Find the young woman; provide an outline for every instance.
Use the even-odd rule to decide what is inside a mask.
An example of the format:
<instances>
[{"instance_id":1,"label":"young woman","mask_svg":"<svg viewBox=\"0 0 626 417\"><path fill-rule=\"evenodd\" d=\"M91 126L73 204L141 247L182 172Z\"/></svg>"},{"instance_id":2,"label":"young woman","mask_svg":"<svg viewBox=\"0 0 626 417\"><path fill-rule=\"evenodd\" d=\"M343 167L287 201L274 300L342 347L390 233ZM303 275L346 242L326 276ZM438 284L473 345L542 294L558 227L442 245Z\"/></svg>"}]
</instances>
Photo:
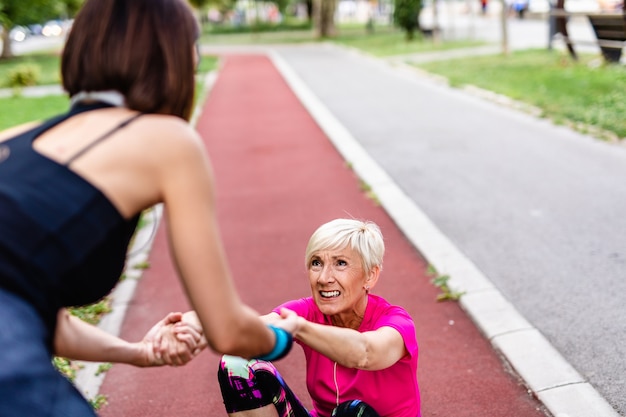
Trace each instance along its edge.
<instances>
[{"instance_id":1,"label":"young woman","mask_svg":"<svg viewBox=\"0 0 626 417\"><path fill-rule=\"evenodd\" d=\"M105 337L95 328L80 324L68 316L63 307L92 303L107 294L116 283L124 265L127 247L141 212L157 203L164 203L171 250L184 288L197 315L206 341L213 350L250 358L271 352L268 357L278 357L288 351L290 336L285 330L295 329L295 317L278 320L273 327L265 325L251 309L242 304L235 290L222 248L215 213L211 166L200 139L188 122L192 110L194 90L194 74L198 59L195 44L199 33L194 16L184 0L87 0L74 22L62 55L62 82L72 101L69 111L47 121L14 128L0 134L0 342L0 416L94 416L93 411L76 390L49 363L53 354L79 359L112 360L145 366L163 363L164 359L147 356L117 339ZM189 360L189 352L168 362ZM180 319L167 317L164 323Z\"/></svg>"}]
</instances>

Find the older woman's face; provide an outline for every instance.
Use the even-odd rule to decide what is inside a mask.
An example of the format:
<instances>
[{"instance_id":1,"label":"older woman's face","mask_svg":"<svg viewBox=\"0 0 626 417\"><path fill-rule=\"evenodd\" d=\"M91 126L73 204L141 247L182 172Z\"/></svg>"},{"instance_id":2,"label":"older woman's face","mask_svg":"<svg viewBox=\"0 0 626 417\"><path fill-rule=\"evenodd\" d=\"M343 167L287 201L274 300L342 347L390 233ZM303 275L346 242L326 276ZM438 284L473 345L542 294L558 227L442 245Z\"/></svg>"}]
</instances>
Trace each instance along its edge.
<instances>
[{"instance_id":1,"label":"older woman's face","mask_svg":"<svg viewBox=\"0 0 626 417\"><path fill-rule=\"evenodd\" d=\"M308 271L312 294L316 304L323 314L331 316L339 315L343 322L349 321L351 315L363 316L367 302L367 293L365 287L367 276L363 268L361 256L349 247L339 250L328 250L316 252L309 263Z\"/></svg>"}]
</instances>

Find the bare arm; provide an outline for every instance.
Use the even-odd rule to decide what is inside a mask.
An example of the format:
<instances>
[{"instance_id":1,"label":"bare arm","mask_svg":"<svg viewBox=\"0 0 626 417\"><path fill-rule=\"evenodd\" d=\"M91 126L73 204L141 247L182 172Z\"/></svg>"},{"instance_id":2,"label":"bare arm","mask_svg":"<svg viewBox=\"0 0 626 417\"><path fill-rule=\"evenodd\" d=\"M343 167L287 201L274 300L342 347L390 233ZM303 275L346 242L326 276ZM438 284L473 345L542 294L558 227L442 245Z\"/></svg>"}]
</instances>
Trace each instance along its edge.
<instances>
[{"instance_id":1,"label":"bare arm","mask_svg":"<svg viewBox=\"0 0 626 417\"><path fill-rule=\"evenodd\" d=\"M374 331L360 332L352 329L314 323L310 322L299 316L297 329L294 333L295 338L325 356L345 367L367 370L377 370L384 369L394 364L404 356L407 352L402 336L396 329L384 326Z\"/></svg>"},{"instance_id":2,"label":"bare arm","mask_svg":"<svg viewBox=\"0 0 626 417\"><path fill-rule=\"evenodd\" d=\"M235 289L222 244L216 217L213 191L214 187L211 168L198 137L186 138L184 145L176 147L176 152L169 151L170 165L162 171L163 194L162 198L165 203L169 236L173 257L189 299L203 328L208 345L215 351L249 358L267 353L272 350L275 340L273 332L258 318L258 314L242 303Z\"/></svg>"},{"instance_id":3,"label":"bare arm","mask_svg":"<svg viewBox=\"0 0 626 417\"><path fill-rule=\"evenodd\" d=\"M142 367L149 366L157 366L166 364L183 365L192 359L200 351L194 351L195 344L200 342L200 334L198 333L195 341L190 344L189 333L185 343L177 342L172 334L165 343L165 357L155 355L152 343L153 339L162 328L177 322L182 318L182 313L171 313L153 327L140 342L132 343L112 335L71 315L67 310L62 309L58 315L54 341L55 354L62 357L79 360L101 362L123 363Z\"/></svg>"}]
</instances>

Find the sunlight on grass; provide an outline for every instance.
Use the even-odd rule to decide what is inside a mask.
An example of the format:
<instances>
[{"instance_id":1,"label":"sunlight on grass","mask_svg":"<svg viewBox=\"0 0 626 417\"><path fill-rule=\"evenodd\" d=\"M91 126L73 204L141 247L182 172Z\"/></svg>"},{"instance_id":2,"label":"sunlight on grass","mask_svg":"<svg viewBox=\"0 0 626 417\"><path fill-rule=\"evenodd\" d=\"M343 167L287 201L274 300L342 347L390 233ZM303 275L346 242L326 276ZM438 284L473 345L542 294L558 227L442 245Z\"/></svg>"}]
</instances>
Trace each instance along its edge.
<instances>
[{"instance_id":1,"label":"sunlight on grass","mask_svg":"<svg viewBox=\"0 0 626 417\"><path fill-rule=\"evenodd\" d=\"M17 93L15 97L3 98L0 99L0 130L19 125L20 124L33 121L43 120L66 111L69 105L69 99L64 95L55 95L43 97L24 97ZM198 72L205 73L216 69L218 60L215 56L203 56L200 61ZM46 62L47 68L56 68L55 61L58 65L58 57L51 58L48 56L36 55L31 59L39 63L41 59ZM5 69L9 66L15 65L13 61L0 63L0 76Z\"/></svg>"},{"instance_id":2,"label":"sunlight on grass","mask_svg":"<svg viewBox=\"0 0 626 417\"><path fill-rule=\"evenodd\" d=\"M314 33L310 30L304 30L300 31L278 32L261 32L257 33L253 32L226 34L203 34L200 39L201 43L207 45L240 45L287 44L301 43L314 41Z\"/></svg>"},{"instance_id":3,"label":"sunlight on grass","mask_svg":"<svg viewBox=\"0 0 626 417\"><path fill-rule=\"evenodd\" d=\"M38 67L40 76L37 83L39 85L59 84L60 80L60 58L58 54L54 53L37 53L27 55L14 57L9 60L0 61L0 88L8 87L8 77L10 72L14 69L25 64L30 64Z\"/></svg>"},{"instance_id":4,"label":"sunlight on grass","mask_svg":"<svg viewBox=\"0 0 626 417\"><path fill-rule=\"evenodd\" d=\"M514 53L508 57L500 55L465 58L456 61L434 62L417 64L420 68L447 77L451 85L459 86L471 84L541 108L546 117L556 120L566 119L579 123L594 125L613 132L621 138L626 137L626 88L626 68L618 65L598 65L598 56L582 56L579 62L573 62L565 53L542 50L529 50Z\"/></svg>"},{"instance_id":5,"label":"sunlight on grass","mask_svg":"<svg viewBox=\"0 0 626 417\"><path fill-rule=\"evenodd\" d=\"M436 46L430 38L421 38L418 34L413 41L407 42L403 32L389 25L376 25L372 33L367 31L365 24L343 24L337 26L337 35L328 39L316 39L313 29L300 26L293 27L288 30L271 30L265 31L261 30L257 32L248 28L240 33L230 31L212 32L205 30L201 38L202 43L208 45L236 45L293 44L311 42L332 42L359 49L377 56L403 55L413 53L481 45L480 41L468 41L446 42Z\"/></svg>"},{"instance_id":6,"label":"sunlight on grass","mask_svg":"<svg viewBox=\"0 0 626 417\"><path fill-rule=\"evenodd\" d=\"M401 55L440 50L444 50L481 45L484 43L473 41L465 41L445 42L437 45L429 38L425 38L418 35L411 41L407 41L402 31L386 27L383 29L376 29L372 34L367 34L363 27L358 33L346 33L342 31L332 41L342 45L353 47L376 56L383 57L397 55Z\"/></svg>"},{"instance_id":7,"label":"sunlight on grass","mask_svg":"<svg viewBox=\"0 0 626 417\"><path fill-rule=\"evenodd\" d=\"M0 99L0 130L31 121L43 120L67 110L69 103L69 99L65 96L48 96L46 97L34 98L16 97Z\"/></svg>"}]
</instances>

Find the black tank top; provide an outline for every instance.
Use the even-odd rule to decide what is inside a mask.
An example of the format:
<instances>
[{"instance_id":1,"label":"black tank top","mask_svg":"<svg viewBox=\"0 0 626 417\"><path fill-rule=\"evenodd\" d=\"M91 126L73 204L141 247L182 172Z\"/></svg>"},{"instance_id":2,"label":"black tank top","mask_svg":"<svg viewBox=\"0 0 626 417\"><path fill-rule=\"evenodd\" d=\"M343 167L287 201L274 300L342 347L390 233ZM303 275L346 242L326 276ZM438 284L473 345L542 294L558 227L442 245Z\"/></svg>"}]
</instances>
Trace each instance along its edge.
<instances>
[{"instance_id":1,"label":"black tank top","mask_svg":"<svg viewBox=\"0 0 626 417\"><path fill-rule=\"evenodd\" d=\"M124 218L102 192L67 166L52 160L32 149L34 140L47 130L78 113L110 106L102 103L88 105L78 104L67 113L47 121L33 129L0 143L0 287L12 291L32 304L42 317L52 336L58 310L62 307L88 304L97 301L109 293L118 281L125 262L127 247L136 227L139 215L129 220ZM131 122L137 115L108 132L89 147Z\"/></svg>"}]
</instances>

